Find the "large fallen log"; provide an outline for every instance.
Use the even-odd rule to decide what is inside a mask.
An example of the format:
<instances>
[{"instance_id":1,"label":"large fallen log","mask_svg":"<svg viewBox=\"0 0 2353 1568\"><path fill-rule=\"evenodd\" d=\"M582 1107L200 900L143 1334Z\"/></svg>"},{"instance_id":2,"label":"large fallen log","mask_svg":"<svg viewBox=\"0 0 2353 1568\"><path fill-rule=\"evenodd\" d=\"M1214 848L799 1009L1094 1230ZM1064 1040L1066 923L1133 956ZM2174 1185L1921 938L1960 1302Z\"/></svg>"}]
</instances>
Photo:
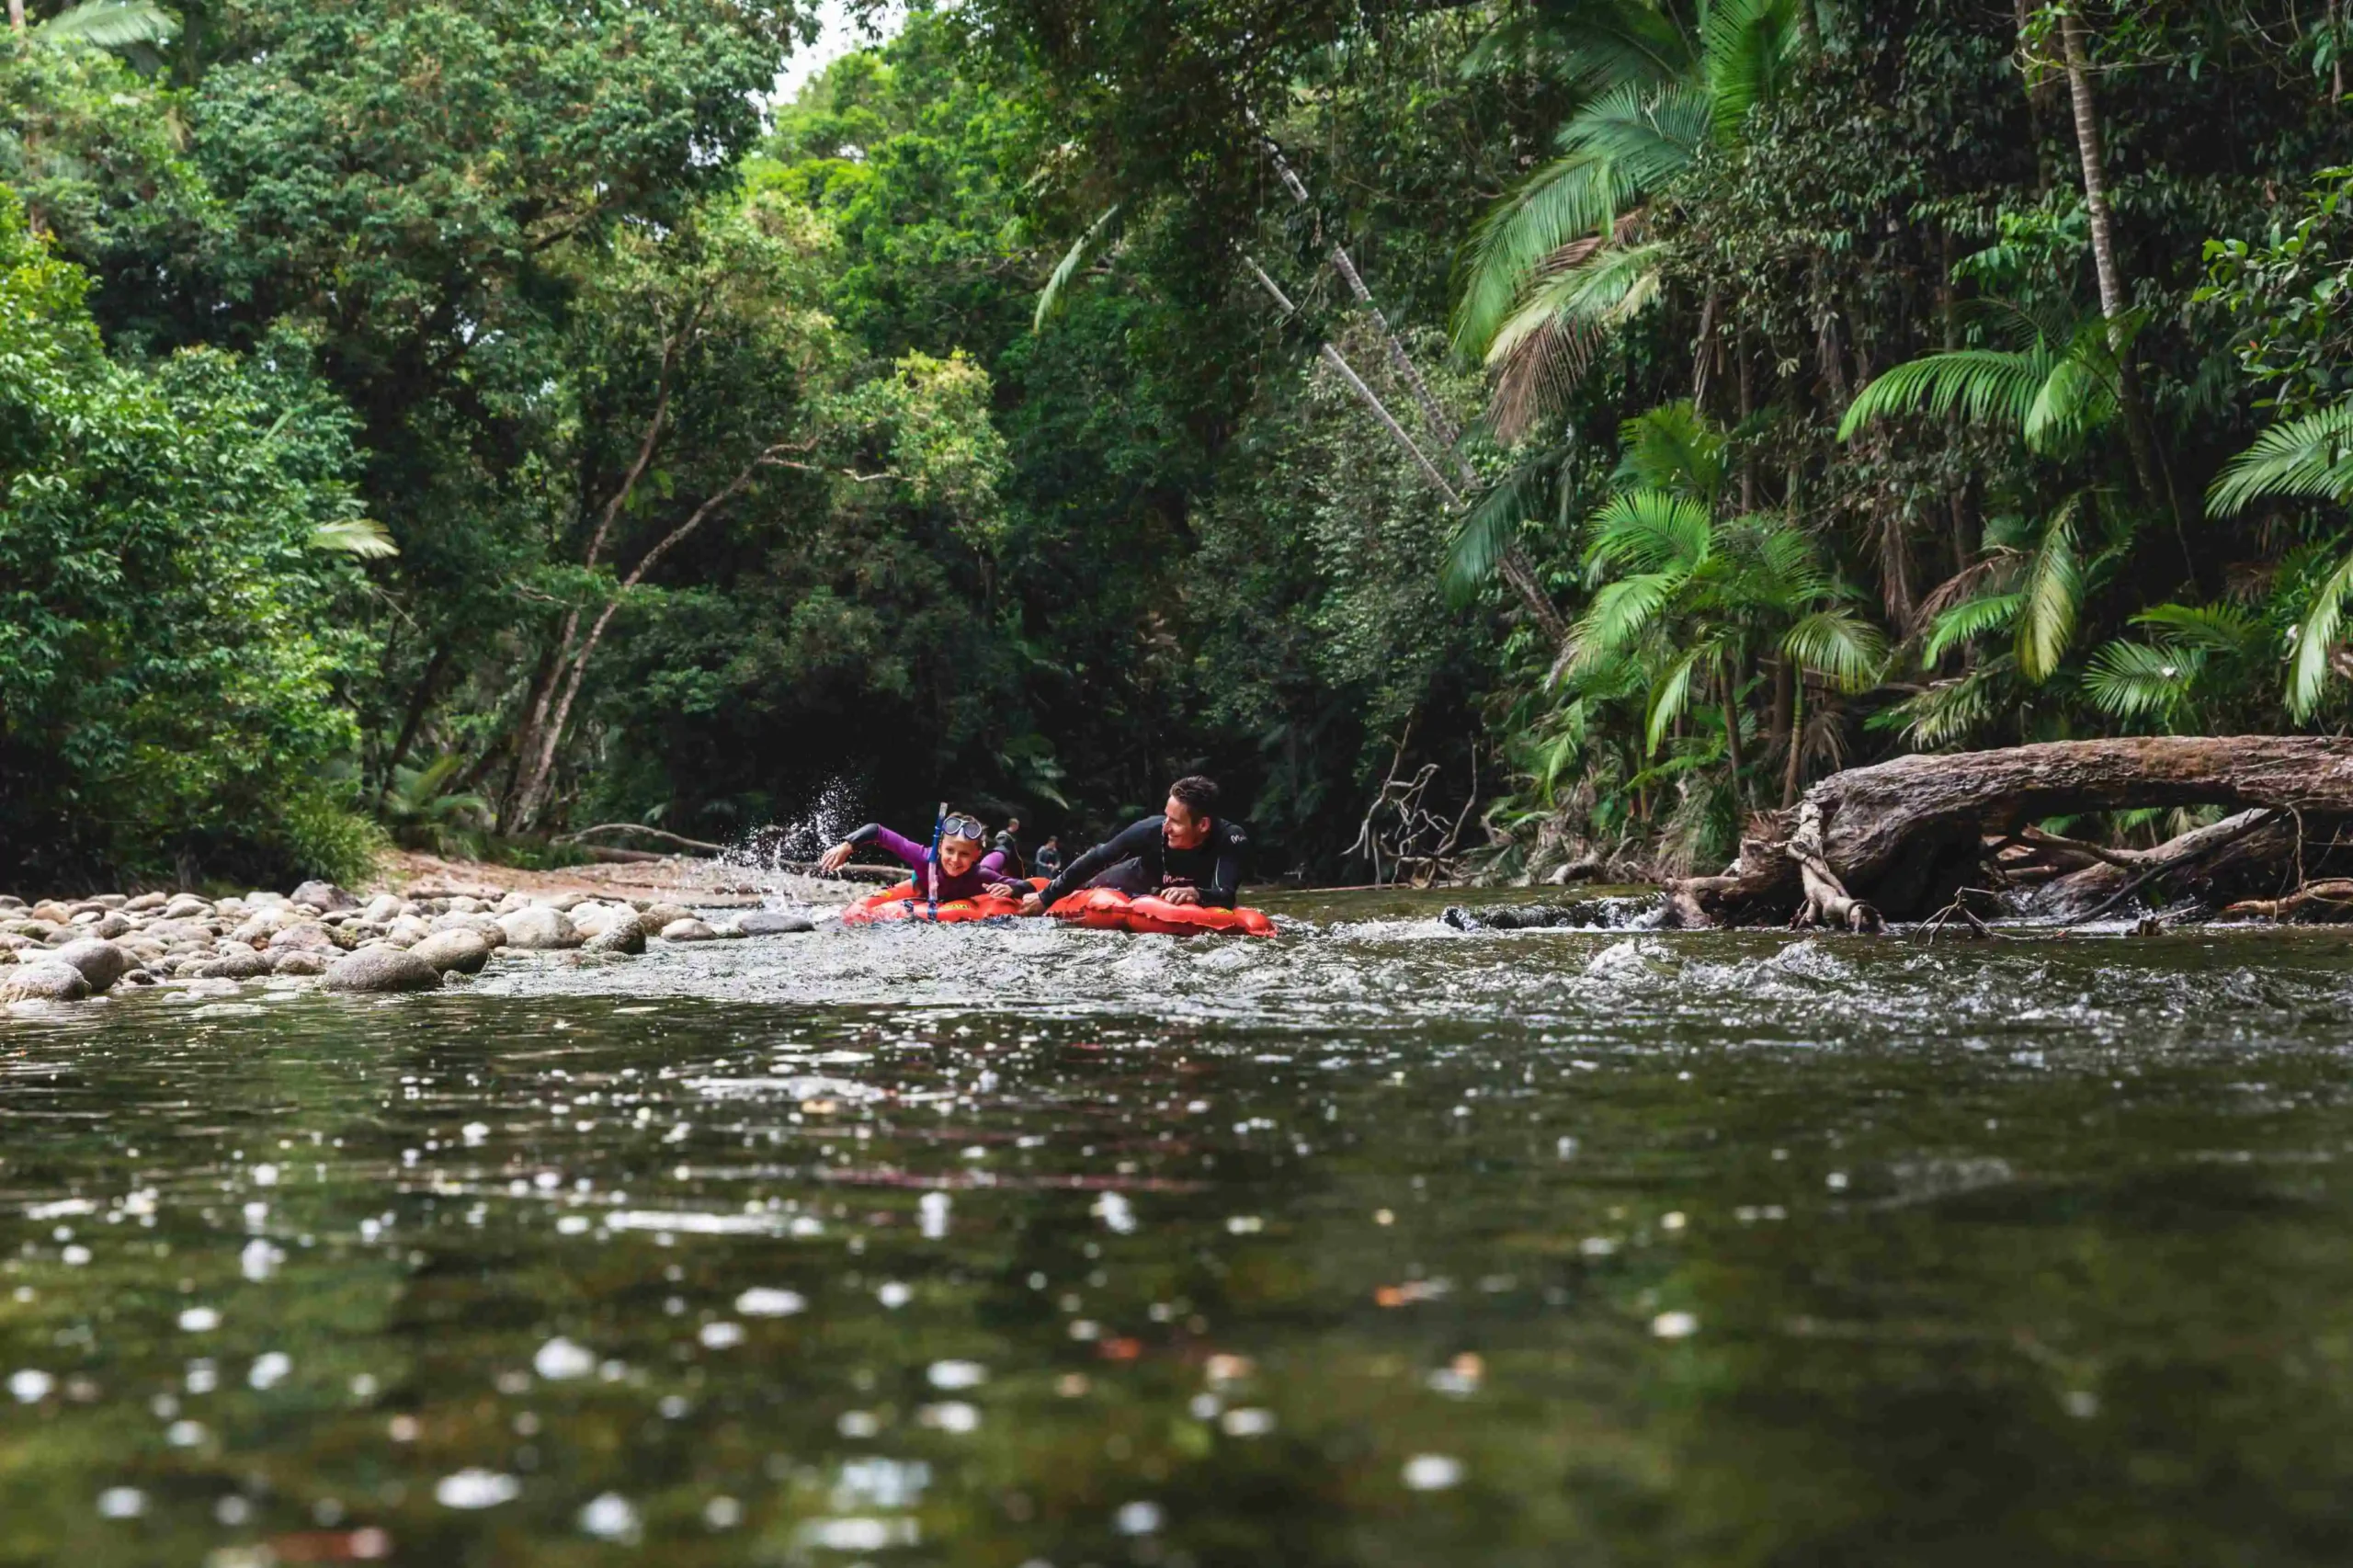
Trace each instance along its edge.
<instances>
[{"instance_id":1,"label":"large fallen log","mask_svg":"<svg viewBox=\"0 0 2353 1568\"><path fill-rule=\"evenodd\" d=\"M2240 898L2245 881L2287 868L2290 889L2309 874L2311 851L2331 846L2353 812L2353 742L2324 736L2243 737L2147 737L2055 743L1957 755L1917 755L1833 775L1812 787L1794 809L1759 818L1733 866L1721 875L1670 882L1665 890L1667 923L1694 927L1781 923L1872 929L1883 919L1922 919L1999 869L1995 855L2005 845L2033 844L2028 829L2040 819L2120 810L2217 806L2260 813L2202 828L2154 850L2086 852L2063 839L2051 852L2066 869L2052 885L2071 882L2081 899L2105 898L2147 871L2158 879L2234 864L2240 881L2220 881L2213 892Z\"/></svg>"}]
</instances>

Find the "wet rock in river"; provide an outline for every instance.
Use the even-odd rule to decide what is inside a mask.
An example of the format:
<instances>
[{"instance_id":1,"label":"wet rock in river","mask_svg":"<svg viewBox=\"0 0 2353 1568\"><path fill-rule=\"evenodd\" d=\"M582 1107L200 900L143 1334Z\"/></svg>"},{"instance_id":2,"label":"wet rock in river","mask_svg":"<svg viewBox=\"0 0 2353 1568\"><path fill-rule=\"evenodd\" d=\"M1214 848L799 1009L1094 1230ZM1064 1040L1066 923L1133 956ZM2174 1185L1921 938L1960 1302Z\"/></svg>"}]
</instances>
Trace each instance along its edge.
<instances>
[{"instance_id":1,"label":"wet rock in river","mask_svg":"<svg viewBox=\"0 0 2353 1568\"><path fill-rule=\"evenodd\" d=\"M582 938L567 916L555 909L540 906L529 906L499 915L497 922L504 934L506 946L529 950L550 950L580 947Z\"/></svg>"},{"instance_id":2,"label":"wet rock in river","mask_svg":"<svg viewBox=\"0 0 2353 1568\"><path fill-rule=\"evenodd\" d=\"M273 953L290 951L309 951L331 956L348 944L338 943L329 928L321 924L305 922L285 927L272 934L267 946Z\"/></svg>"},{"instance_id":3,"label":"wet rock in river","mask_svg":"<svg viewBox=\"0 0 2353 1568\"><path fill-rule=\"evenodd\" d=\"M210 916L214 909L210 902L194 895L183 893L174 897L163 907L163 918L172 920L203 919Z\"/></svg>"},{"instance_id":4,"label":"wet rock in river","mask_svg":"<svg viewBox=\"0 0 2353 1568\"><path fill-rule=\"evenodd\" d=\"M443 983L441 971L412 952L388 947L371 947L359 949L335 961L325 971L325 984L330 991L368 994L404 993L439 989Z\"/></svg>"},{"instance_id":5,"label":"wet rock in river","mask_svg":"<svg viewBox=\"0 0 2353 1568\"><path fill-rule=\"evenodd\" d=\"M11 966L0 978L0 1004L31 1001L71 1001L83 999L91 994L89 985L80 970L51 959Z\"/></svg>"},{"instance_id":6,"label":"wet rock in river","mask_svg":"<svg viewBox=\"0 0 2353 1568\"><path fill-rule=\"evenodd\" d=\"M803 916L785 912L760 910L746 913L734 922L746 936L759 936L808 933L814 930L814 923Z\"/></svg>"},{"instance_id":7,"label":"wet rock in river","mask_svg":"<svg viewBox=\"0 0 2353 1568\"><path fill-rule=\"evenodd\" d=\"M360 903L355 896L334 883L315 880L303 882L290 896L290 902L299 904L307 903L324 913L356 908Z\"/></svg>"},{"instance_id":8,"label":"wet rock in river","mask_svg":"<svg viewBox=\"0 0 2353 1568\"><path fill-rule=\"evenodd\" d=\"M693 911L677 904L664 903L654 903L642 911L642 917L649 933L662 934L665 927L678 921L694 918Z\"/></svg>"},{"instance_id":9,"label":"wet rock in river","mask_svg":"<svg viewBox=\"0 0 2353 1568\"><path fill-rule=\"evenodd\" d=\"M718 934L712 927L697 918L689 916L665 924L661 930L661 936L666 941L676 943L708 941L717 939Z\"/></svg>"},{"instance_id":10,"label":"wet rock in river","mask_svg":"<svg viewBox=\"0 0 2353 1568\"><path fill-rule=\"evenodd\" d=\"M194 971L198 978L237 980L255 979L273 972L273 959L248 947L233 947L231 950L219 958L199 964Z\"/></svg>"},{"instance_id":11,"label":"wet rock in river","mask_svg":"<svg viewBox=\"0 0 2353 1568\"><path fill-rule=\"evenodd\" d=\"M272 961L272 973L281 976L316 976L324 974L330 966L327 958L318 951L304 949L290 949L278 952Z\"/></svg>"},{"instance_id":12,"label":"wet rock in river","mask_svg":"<svg viewBox=\"0 0 2353 1568\"><path fill-rule=\"evenodd\" d=\"M411 954L430 966L438 972L459 971L469 974L478 972L485 966L493 951L491 942L478 932L465 928L453 928L430 934L409 949Z\"/></svg>"},{"instance_id":13,"label":"wet rock in river","mask_svg":"<svg viewBox=\"0 0 2353 1568\"><path fill-rule=\"evenodd\" d=\"M642 925L633 917L629 920L611 923L585 944L585 950L593 953L631 955L642 954L646 950L647 942Z\"/></svg>"},{"instance_id":14,"label":"wet rock in river","mask_svg":"<svg viewBox=\"0 0 2353 1568\"><path fill-rule=\"evenodd\" d=\"M112 940L87 938L70 943L55 950L52 960L71 966L81 973L92 993L103 993L111 988L123 974L134 966L133 957Z\"/></svg>"}]
</instances>

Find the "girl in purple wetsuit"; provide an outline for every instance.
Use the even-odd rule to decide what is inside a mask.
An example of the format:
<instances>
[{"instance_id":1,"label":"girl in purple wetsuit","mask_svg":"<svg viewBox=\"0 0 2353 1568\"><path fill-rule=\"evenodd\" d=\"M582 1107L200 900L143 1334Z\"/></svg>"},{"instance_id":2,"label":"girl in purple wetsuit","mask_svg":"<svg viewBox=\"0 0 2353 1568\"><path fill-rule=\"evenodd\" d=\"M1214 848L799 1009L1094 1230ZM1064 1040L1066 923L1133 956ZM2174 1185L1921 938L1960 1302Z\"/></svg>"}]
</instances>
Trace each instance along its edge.
<instances>
[{"instance_id":1,"label":"girl in purple wetsuit","mask_svg":"<svg viewBox=\"0 0 2353 1568\"><path fill-rule=\"evenodd\" d=\"M941 903L971 899L988 893L1017 899L1031 890L1027 883L1016 883L1002 851L983 852L986 830L972 813L952 810L942 820L936 860L930 848L876 823L861 826L826 852L817 864L821 872L833 873L848 861L858 846L872 841L908 866L918 896Z\"/></svg>"}]
</instances>

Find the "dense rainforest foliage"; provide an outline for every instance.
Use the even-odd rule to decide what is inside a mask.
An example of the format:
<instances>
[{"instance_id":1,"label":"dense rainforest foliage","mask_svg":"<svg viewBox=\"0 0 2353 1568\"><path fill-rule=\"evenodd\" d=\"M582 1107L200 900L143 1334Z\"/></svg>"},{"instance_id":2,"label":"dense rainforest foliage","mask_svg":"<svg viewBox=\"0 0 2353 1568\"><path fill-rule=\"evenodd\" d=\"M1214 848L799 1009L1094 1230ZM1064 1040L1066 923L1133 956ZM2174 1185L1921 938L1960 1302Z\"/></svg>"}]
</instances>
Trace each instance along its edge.
<instances>
[{"instance_id":1,"label":"dense rainforest foliage","mask_svg":"<svg viewBox=\"0 0 2353 1568\"><path fill-rule=\"evenodd\" d=\"M2340 728L2353 713L2343 608L2353 594L2347 31L2336 0L974 0L911 16L779 103L771 85L815 20L785 0L109 0L28 4L0 52L0 874L68 879L354 871L379 841L524 845L610 820L720 840L829 807L920 822L943 794L1075 835L1152 805L1173 773L1216 772L1258 832L1259 872L1347 877L1474 849L1499 871L1706 860L1825 770L1895 752L2101 733Z\"/></svg>"}]
</instances>

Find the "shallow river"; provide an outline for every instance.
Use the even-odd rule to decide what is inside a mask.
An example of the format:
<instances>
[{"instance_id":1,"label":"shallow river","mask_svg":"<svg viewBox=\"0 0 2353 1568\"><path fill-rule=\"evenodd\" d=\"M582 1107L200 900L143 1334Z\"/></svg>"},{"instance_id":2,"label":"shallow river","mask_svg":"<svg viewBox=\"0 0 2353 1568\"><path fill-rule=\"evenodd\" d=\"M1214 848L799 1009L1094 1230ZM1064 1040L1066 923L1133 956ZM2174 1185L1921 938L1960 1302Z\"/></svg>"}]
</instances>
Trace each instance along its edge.
<instances>
[{"instance_id":1,"label":"shallow river","mask_svg":"<svg viewBox=\"0 0 2353 1568\"><path fill-rule=\"evenodd\" d=\"M73 1564L347 1562L1170 1565L2341 1563L2353 1541L2353 965L2338 935L2222 933L1998 942L1450 931L1411 897L1269 901L1295 919L1276 941L1134 939L1045 928L841 931L675 949L608 970L514 960L465 991L382 1002L250 988L232 997L147 994L0 1025L0 1562Z\"/></svg>"}]
</instances>

